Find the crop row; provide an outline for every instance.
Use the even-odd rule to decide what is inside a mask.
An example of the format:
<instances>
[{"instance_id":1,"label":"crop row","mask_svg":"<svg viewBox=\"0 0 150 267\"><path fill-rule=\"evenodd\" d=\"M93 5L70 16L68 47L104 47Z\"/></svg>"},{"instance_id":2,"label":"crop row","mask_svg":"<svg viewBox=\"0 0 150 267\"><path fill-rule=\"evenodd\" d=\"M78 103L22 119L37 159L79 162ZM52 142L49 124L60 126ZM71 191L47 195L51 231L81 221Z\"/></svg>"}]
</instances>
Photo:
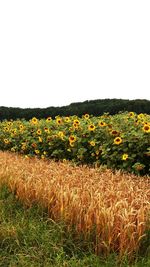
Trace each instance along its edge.
<instances>
[{"instance_id":1,"label":"crop row","mask_svg":"<svg viewBox=\"0 0 150 267\"><path fill-rule=\"evenodd\" d=\"M114 174L110 169L102 170L98 168L91 168L87 166L73 166L67 162L43 161L36 158L26 159L16 154L5 152L0 152L0 184L6 184L21 202L26 206L31 206L36 203L43 207L47 210L50 218L57 222L62 220L65 224L69 232L73 230L75 239L82 239L83 244L90 242L95 253L99 255L117 252L121 257L126 254L130 257L134 256L141 248L147 251L149 242L148 235L150 228L149 218L150 206L150 179L145 177L138 177L132 174L125 174L118 171Z\"/></svg>"},{"instance_id":2,"label":"crop row","mask_svg":"<svg viewBox=\"0 0 150 267\"><path fill-rule=\"evenodd\" d=\"M136 114L133 112L125 112L113 116L106 114L98 117L90 116L87 113L80 118L76 116L64 117L57 116L53 121L50 116L46 119L39 120L34 117L29 121L23 120L9 121L5 120L0 123L0 150L9 150L13 152L18 152L23 154L27 157L31 157L35 155L41 158L52 158L58 160L71 160L77 163L86 164L93 164L97 166L101 165L105 165L110 168L117 169L122 169L129 172L133 172L137 174L150 174L150 115L144 114Z\"/></svg>"}]
</instances>

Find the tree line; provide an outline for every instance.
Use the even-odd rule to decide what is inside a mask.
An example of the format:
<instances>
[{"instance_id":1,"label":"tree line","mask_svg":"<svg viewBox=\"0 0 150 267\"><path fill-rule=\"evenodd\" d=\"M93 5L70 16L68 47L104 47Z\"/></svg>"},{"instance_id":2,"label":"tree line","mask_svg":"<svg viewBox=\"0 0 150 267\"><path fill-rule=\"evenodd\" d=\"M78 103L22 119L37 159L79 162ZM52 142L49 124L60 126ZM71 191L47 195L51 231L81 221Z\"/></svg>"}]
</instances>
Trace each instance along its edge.
<instances>
[{"instance_id":1,"label":"tree line","mask_svg":"<svg viewBox=\"0 0 150 267\"><path fill-rule=\"evenodd\" d=\"M45 108L21 108L7 107L1 106L0 109L0 119L1 121L7 119L7 120L14 119L12 120L20 119L24 119L28 120L34 117L38 118L38 119L50 117L54 118L59 115L62 116L67 116L76 115L80 117L84 114L86 113L91 114L95 116L99 116L103 114L104 113L108 113L112 115L113 115L119 112L130 111L136 112L137 114L141 113L145 113L150 114L150 102L149 100L141 99L132 100L116 99L99 99L97 100L87 100L83 102L81 102L71 103L70 105L58 107L53 107L53 106Z\"/></svg>"}]
</instances>

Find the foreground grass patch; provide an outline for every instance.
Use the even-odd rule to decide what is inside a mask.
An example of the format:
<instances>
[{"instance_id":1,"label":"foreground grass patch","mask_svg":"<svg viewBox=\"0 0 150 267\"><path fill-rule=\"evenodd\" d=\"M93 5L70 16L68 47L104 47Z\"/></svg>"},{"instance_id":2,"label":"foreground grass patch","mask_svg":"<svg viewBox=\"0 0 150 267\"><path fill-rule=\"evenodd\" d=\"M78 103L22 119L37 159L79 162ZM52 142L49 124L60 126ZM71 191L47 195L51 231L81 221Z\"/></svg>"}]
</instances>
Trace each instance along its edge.
<instances>
[{"instance_id":1,"label":"foreground grass patch","mask_svg":"<svg viewBox=\"0 0 150 267\"><path fill-rule=\"evenodd\" d=\"M66 234L64 223L56 223L48 218L46 213L40 208L42 207L35 206L25 209L22 205L9 190L6 186L2 186L0 190L0 218L1 222L0 227L0 267L11 267L15 266L24 267L28 266L35 267L50 267L54 266L59 267L65 266L66 267L97 267L130 266L124 259L119 263L116 255L111 255L104 259L101 258L91 253L89 248L86 252L82 247L82 243L76 242L74 241L72 235L68 233ZM146 267L150 266L150 259L147 258L138 260L138 262L130 265L136 267L144 266Z\"/></svg>"},{"instance_id":2,"label":"foreground grass patch","mask_svg":"<svg viewBox=\"0 0 150 267\"><path fill-rule=\"evenodd\" d=\"M125 259L119 263L117 256L114 254L108 256L107 258L103 259L91 253L90 249L85 251L83 248L82 243L73 240L73 236L65 231L65 225L62 223L56 223L48 218L46 213L39 207L34 205L33 207L25 209L23 205L19 202L6 186L2 186L0 190L0 221L1 219L0 228L0 267L11 267L15 266L24 267L28 266L33 267L50 267L54 266L59 267L109 267L120 266L124 267L129 266L129 264ZM136 263L130 265L133 267L146 267L150 266L150 260L148 257L139 259Z\"/></svg>"}]
</instances>

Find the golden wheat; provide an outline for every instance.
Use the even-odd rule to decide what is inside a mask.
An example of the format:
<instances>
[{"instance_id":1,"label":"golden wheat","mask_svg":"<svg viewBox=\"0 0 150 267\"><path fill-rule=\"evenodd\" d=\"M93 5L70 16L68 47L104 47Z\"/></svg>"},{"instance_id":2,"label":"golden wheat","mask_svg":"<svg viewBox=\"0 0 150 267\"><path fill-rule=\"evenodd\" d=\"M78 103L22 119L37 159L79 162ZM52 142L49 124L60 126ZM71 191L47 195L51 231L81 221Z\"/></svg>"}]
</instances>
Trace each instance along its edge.
<instances>
[{"instance_id":1,"label":"golden wheat","mask_svg":"<svg viewBox=\"0 0 150 267\"><path fill-rule=\"evenodd\" d=\"M146 231L150 227L149 223L150 205L150 181L149 177L137 177L133 175L122 174L119 170L114 174L109 170L102 170L98 168L92 168L85 166L74 166L67 162L42 161L36 158L28 159L6 152L0 152L0 183L6 183L13 192L15 192L17 198L29 206L36 202L39 203L48 209L49 216L56 221L63 219L67 225L69 230L72 226L76 226L76 234L83 234L85 239L92 238L93 245L96 254L103 253L108 253L112 251L117 251L121 256L126 253L129 255L138 250L140 242Z\"/></svg>"}]
</instances>

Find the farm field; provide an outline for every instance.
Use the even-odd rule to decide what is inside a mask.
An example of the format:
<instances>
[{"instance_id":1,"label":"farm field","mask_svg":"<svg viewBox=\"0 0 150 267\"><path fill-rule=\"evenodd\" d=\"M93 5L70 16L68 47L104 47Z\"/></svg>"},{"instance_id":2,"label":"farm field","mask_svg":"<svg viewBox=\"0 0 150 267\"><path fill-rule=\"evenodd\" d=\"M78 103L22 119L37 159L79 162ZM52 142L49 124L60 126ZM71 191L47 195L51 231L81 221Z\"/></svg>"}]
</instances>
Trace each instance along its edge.
<instances>
[{"instance_id":1,"label":"farm field","mask_svg":"<svg viewBox=\"0 0 150 267\"><path fill-rule=\"evenodd\" d=\"M131 174L124 173L118 170L113 172L105 167L77 166L71 161L66 161L42 160L35 157L31 158L16 153L12 153L5 151L0 151L0 186L1 190L0 211L0 238L1 242L0 253L0 266L82 266L102 266L106 267L119 266L131 266L133 267L150 266L150 257L149 253L150 243L150 181L149 176L145 176L141 177Z\"/></svg>"},{"instance_id":2,"label":"farm field","mask_svg":"<svg viewBox=\"0 0 150 267\"><path fill-rule=\"evenodd\" d=\"M112 116L107 114L97 117L87 114L85 114L80 118L76 116L64 117L57 116L53 121L50 116L46 119L39 120L35 117L28 121L23 120L9 121L5 120L0 123L0 149L23 154L27 157L31 157L36 156L43 159L47 159L47 158L64 161L69 160L78 164L88 164L92 166L100 166L102 165L112 169L118 169L139 175L150 174L150 115L144 114L137 114L133 112L124 112Z\"/></svg>"}]
</instances>

